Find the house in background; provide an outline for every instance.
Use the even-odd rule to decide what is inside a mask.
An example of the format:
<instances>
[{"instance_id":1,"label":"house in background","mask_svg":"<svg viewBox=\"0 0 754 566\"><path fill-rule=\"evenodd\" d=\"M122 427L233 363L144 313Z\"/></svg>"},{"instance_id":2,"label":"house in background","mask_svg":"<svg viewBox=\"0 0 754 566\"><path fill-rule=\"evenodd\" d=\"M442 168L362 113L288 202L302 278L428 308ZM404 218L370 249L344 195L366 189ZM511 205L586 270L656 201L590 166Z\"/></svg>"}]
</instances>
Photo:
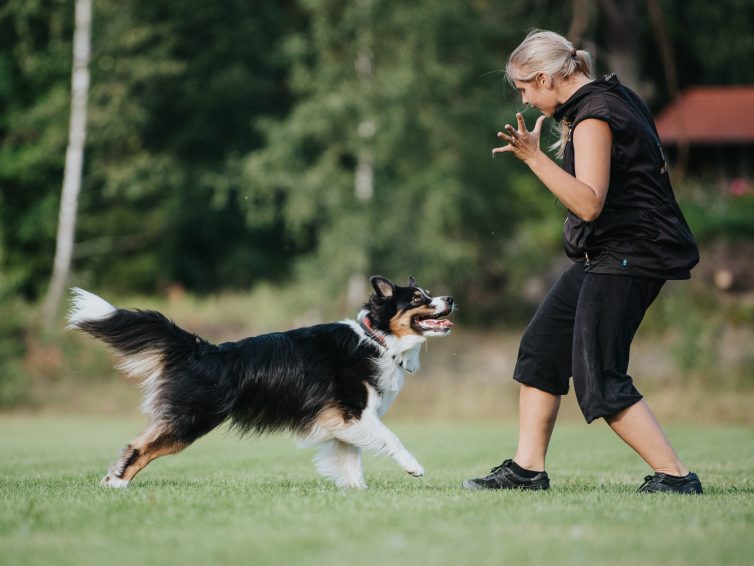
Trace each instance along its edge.
<instances>
[{"instance_id":1,"label":"house in background","mask_svg":"<svg viewBox=\"0 0 754 566\"><path fill-rule=\"evenodd\" d=\"M672 166L691 176L724 183L733 192L754 190L754 84L745 86L695 87L685 91L656 116L658 132Z\"/></svg>"}]
</instances>

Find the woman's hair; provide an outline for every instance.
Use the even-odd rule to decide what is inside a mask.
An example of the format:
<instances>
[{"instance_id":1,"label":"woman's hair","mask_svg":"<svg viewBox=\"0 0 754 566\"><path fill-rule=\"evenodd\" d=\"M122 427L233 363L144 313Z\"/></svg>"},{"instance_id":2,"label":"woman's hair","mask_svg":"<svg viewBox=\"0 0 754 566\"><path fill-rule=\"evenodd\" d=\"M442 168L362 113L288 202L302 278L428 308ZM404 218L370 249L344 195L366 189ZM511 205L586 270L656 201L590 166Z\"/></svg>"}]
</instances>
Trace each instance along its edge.
<instances>
[{"instance_id":1,"label":"woman's hair","mask_svg":"<svg viewBox=\"0 0 754 566\"><path fill-rule=\"evenodd\" d=\"M524 40L511 54L506 65L505 73L510 85L515 86L514 81L528 82L533 80L539 73L543 73L553 80L565 80L576 74L583 74L591 79L595 79L592 68L592 58L588 51L576 49L568 39L556 33L549 31L534 29L529 32ZM560 139L549 148L556 151L558 157L562 157L564 149L568 136L568 125L563 122L560 126Z\"/></svg>"}]
</instances>

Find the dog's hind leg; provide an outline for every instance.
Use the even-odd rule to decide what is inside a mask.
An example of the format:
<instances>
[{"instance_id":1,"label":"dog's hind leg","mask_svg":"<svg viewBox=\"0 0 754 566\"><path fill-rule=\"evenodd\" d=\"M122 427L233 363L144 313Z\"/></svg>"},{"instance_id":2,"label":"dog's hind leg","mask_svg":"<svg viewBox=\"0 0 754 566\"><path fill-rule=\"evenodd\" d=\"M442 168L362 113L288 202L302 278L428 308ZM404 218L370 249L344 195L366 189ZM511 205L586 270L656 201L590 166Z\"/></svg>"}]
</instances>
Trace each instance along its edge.
<instances>
[{"instance_id":1,"label":"dog's hind leg","mask_svg":"<svg viewBox=\"0 0 754 566\"><path fill-rule=\"evenodd\" d=\"M364 480L361 453L361 448L338 440L330 440L320 445L320 451L314 459L315 465L320 474L332 480L340 487L365 488L366 484Z\"/></svg>"},{"instance_id":2,"label":"dog's hind leg","mask_svg":"<svg viewBox=\"0 0 754 566\"><path fill-rule=\"evenodd\" d=\"M119 488L127 487L134 476L153 460L161 456L178 453L191 443L177 439L169 426L162 423L155 423L123 449L119 458L114 462L101 482L102 486Z\"/></svg>"}]
</instances>

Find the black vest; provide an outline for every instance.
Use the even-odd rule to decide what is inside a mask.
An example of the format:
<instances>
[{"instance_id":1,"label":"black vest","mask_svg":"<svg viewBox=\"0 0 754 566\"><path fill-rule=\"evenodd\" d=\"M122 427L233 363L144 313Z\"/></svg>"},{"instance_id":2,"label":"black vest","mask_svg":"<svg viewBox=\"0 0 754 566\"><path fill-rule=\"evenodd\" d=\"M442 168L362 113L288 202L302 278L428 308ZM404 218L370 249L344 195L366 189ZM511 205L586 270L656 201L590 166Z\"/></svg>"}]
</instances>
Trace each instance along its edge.
<instances>
[{"instance_id":1,"label":"black vest","mask_svg":"<svg viewBox=\"0 0 754 566\"><path fill-rule=\"evenodd\" d=\"M610 179L604 207L599 217L592 222L585 222L569 210L564 226L564 249L573 261L585 261L589 272L641 276L665 279L686 279L690 277L690 269L699 262L698 248L674 196L662 148L653 119L648 109L635 93L621 84L614 75L609 75L581 87L555 112L554 119L567 123L570 129L562 166L569 174L575 175L574 152L571 133L580 121L590 118L602 120L609 125L612 135Z\"/></svg>"}]
</instances>

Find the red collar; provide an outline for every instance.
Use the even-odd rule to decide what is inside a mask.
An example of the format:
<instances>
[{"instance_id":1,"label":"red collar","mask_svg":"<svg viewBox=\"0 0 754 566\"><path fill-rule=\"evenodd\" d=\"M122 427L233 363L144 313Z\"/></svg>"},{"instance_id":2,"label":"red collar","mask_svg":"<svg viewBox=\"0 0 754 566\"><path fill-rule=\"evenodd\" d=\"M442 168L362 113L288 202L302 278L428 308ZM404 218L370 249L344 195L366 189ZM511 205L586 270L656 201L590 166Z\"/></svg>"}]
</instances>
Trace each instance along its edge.
<instances>
[{"instance_id":1,"label":"red collar","mask_svg":"<svg viewBox=\"0 0 754 566\"><path fill-rule=\"evenodd\" d=\"M387 349L387 345L382 335L379 334L373 329L372 324L367 314L357 319L361 327L370 338L384 348Z\"/></svg>"}]
</instances>

